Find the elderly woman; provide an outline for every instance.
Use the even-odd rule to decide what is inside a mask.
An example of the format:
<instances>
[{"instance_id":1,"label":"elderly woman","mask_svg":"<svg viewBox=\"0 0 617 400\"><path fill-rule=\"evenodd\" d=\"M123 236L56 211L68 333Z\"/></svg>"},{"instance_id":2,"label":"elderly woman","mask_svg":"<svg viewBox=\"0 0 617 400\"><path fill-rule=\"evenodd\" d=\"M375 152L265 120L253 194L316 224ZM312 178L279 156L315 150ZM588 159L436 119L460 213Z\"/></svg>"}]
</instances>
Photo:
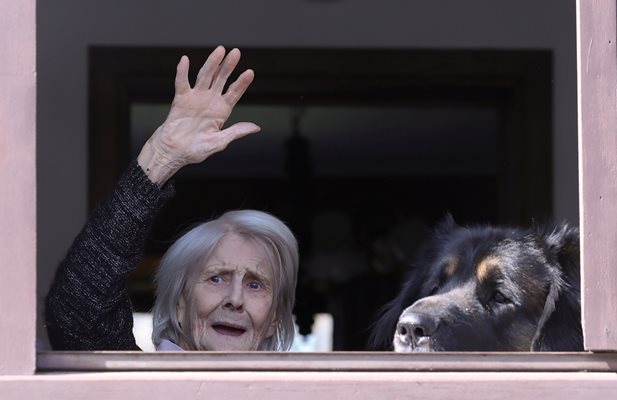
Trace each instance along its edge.
<instances>
[{"instance_id":1,"label":"elderly woman","mask_svg":"<svg viewBox=\"0 0 617 400\"><path fill-rule=\"evenodd\" d=\"M193 89L188 82L189 59L182 56L177 68L174 99L168 117L143 147L138 157L124 173L110 197L97 206L61 264L46 300L45 318L51 345L55 350L139 350L132 333L132 309L126 288L126 280L141 258L144 244L155 216L174 194L173 184L167 182L182 166L203 161L211 155L224 149L231 141L260 130L256 124L244 122L222 129L235 105L253 80L253 71L246 70L223 92L226 81L239 62L240 52L234 48L225 57L225 49L219 45L210 55L199 72ZM197 226L177 240L162 258L156 277L156 299L153 312L153 340L158 350L287 350L291 346L294 330L292 317L298 264L297 243L291 231L278 219L266 213L252 210L229 211L217 219Z\"/></svg>"}]
</instances>

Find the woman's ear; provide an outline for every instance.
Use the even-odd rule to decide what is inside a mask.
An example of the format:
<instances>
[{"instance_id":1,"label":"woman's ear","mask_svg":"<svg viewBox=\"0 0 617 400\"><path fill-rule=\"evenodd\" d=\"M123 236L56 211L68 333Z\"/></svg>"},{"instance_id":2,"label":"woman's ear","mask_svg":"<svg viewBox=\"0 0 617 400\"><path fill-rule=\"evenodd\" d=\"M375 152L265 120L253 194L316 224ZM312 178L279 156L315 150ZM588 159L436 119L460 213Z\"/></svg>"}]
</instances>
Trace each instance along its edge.
<instances>
[{"instance_id":1,"label":"woman's ear","mask_svg":"<svg viewBox=\"0 0 617 400\"><path fill-rule=\"evenodd\" d=\"M183 296L180 296L178 303L176 307L176 315L178 322L180 326L182 325L182 321L184 321L185 312L186 308L186 303Z\"/></svg>"},{"instance_id":2,"label":"woman's ear","mask_svg":"<svg viewBox=\"0 0 617 400\"><path fill-rule=\"evenodd\" d=\"M280 321L279 320L277 313L275 313L270 324L266 333L266 338L272 337L276 331L277 326Z\"/></svg>"}]
</instances>

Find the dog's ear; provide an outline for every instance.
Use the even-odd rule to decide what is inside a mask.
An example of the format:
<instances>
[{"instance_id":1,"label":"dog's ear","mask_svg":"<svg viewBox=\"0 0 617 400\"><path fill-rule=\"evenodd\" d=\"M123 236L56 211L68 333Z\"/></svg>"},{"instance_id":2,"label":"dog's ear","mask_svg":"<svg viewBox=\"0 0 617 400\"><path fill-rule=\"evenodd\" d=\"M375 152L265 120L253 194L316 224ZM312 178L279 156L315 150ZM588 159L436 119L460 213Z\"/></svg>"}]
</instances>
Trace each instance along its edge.
<instances>
[{"instance_id":1,"label":"dog's ear","mask_svg":"<svg viewBox=\"0 0 617 400\"><path fill-rule=\"evenodd\" d=\"M569 226L566 222L548 229L544 229L541 236L550 253L557 261L559 270L561 271L567 284L573 286L580 287L580 246L579 229Z\"/></svg>"},{"instance_id":2,"label":"dog's ear","mask_svg":"<svg viewBox=\"0 0 617 400\"><path fill-rule=\"evenodd\" d=\"M574 351L583 350L580 304L580 267L579 234L578 229L562 224L553 228L543 230L540 234L541 239L550 256L548 273L550 282L543 312L539 320L538 327L531 346L531 351Z\"/></svg>"},{"instance_id":3,"label":"dog's ear","mask_svg":"<svg viewBox=\"0 0 617 400\"><path fill-rule=\"evenodd\" d=\"M454 230L459 227L450 213L446 213L446 214L437 225L435 229L435 236L439 237L448 235L450 233Z\"/></svg>"}]
</instances>

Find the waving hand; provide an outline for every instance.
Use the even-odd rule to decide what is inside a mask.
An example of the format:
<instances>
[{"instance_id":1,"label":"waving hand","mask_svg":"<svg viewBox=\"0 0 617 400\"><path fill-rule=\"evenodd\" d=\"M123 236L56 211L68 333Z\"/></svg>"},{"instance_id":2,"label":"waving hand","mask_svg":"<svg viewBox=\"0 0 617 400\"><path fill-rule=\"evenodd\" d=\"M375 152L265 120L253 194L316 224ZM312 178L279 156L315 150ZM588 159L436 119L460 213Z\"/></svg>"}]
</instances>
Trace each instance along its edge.
<instances>
[{"instance_id":1,"label":"waving hand","mask_svg":"<svg viewBox=\"0 0 617 400\"><path fill-rule=\"evenodd\" d=\"M165 121L154 133L144 146L138 158L139 164L153 182L162 185L181 168L185 165L202 162L211 155L224 149L232 141L260 130L259 126L250 122L242 122L223 128L233 109L253 80L255 73L251 70L246 70L223 92L228 79L240 60L240 51L234 48L225 57L225 49L220 45L210 55L198 73L195 85L191 87L188 80L189 58L184 55L178 64L175 82L175 94L170 111Z\"/></svg>"}]
</instances>

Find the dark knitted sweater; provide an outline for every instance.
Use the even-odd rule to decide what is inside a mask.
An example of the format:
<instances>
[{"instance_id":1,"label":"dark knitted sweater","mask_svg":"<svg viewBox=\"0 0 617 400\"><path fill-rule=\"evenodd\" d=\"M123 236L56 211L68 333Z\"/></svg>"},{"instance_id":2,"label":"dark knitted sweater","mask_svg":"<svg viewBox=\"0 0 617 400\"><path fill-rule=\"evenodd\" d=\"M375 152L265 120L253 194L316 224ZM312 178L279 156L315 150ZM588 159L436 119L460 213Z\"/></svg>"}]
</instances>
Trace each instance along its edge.
<instances>
[{"instance_id":1,"label":"dark knitted sweater","mask_svg":"<svg viewBox=\"0 0 617 400\"><path fill-rule=\"evenodd\" d=\"M132 333L132 308L126 288L127 275L134 269L142 256L144 245L154 219L158 212L174 194L173 185L167 185L162 189L150 181L135 160L124 173L110 197L96 207L86 224L73 243L65 258L61 263L46 299L45 318L50 342L54 350L139 350Z\"/></svg>"}]
</instances>

